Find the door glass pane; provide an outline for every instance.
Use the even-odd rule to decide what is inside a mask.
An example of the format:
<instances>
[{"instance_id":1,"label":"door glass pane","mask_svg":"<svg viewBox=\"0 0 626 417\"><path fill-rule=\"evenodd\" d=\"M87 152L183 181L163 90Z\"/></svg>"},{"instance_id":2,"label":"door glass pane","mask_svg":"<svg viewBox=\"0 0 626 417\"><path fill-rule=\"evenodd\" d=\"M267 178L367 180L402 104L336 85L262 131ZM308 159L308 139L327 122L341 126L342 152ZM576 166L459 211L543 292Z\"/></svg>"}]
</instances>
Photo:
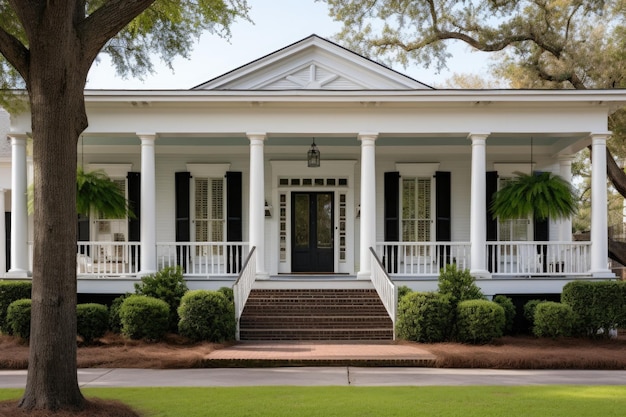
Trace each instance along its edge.
<instances>
[{"instance_id":1,"label":"door glass pane","mask_svg":"<svg viewBox=\"0 0 626 417\"><path fill-rule=\"evenodd\" d=\"M330 194L319 194L317 197L317 248L332 248L332 199Z\"/></svg>"},{"instance_id":2,"label":"door glass pane","mask_svg":"<svg viewBox=\"0 0 626 417\"><path fill-rule=\"evenodd\" d=\"M309 227L310 229L309 220L309 195L305 194L297 194L295 197L295 247L309 247Z\"/></svg>"}]
</instances>

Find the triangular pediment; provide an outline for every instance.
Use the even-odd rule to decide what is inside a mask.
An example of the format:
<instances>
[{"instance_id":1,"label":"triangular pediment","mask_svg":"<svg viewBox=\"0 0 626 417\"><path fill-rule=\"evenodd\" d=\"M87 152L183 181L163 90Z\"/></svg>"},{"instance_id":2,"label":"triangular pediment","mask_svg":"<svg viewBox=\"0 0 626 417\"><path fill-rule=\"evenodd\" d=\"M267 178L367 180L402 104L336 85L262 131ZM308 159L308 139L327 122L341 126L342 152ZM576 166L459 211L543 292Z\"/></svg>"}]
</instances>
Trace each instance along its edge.
<instances>
[{"instance_id":1,"label":"triangular pediment","mask_svg":"<svg viewBox=\"0 0 626 417\"><path fill-rule=\"evenodd\" d=\"M311 90L399 90L430 89L430 87L376 62L355 53L334 43L315 35L311 36L193 88L197 90L296 90L302 89Z\"/></svg>"}]
</instances>

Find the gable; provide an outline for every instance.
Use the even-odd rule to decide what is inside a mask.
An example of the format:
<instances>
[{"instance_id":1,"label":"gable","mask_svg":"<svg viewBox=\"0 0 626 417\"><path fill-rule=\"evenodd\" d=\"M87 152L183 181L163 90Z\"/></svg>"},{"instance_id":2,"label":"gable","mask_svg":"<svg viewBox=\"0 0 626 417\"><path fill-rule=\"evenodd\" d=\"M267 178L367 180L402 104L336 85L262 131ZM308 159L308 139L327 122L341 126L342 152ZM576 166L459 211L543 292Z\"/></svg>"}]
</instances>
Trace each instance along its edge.
<instances>
[{"instance_id":1,"label":"gable","mask_svg":"<svg viewBox=\"0 0 626 417\"><path fill-rule=\"evenodd\" d=\"M195 90L335 90L403 90L430 89L430 87L389 68L315 35L311 36L214 79L193 88Z\"/></svg>"}]
</instances>

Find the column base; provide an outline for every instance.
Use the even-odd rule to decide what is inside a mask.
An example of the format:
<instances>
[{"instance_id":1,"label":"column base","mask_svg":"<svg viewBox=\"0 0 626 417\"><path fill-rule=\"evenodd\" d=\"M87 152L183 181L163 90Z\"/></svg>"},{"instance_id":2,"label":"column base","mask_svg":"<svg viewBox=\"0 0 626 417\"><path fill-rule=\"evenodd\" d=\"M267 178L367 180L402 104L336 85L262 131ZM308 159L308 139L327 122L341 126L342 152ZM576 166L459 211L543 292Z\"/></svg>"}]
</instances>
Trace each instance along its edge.
<instances>
[{"instance_id":1,"label":"column base","mask_svg":"<svg viewBox=\"0 0 626 417\"><path fill-rule=\"evenodd\" d=\"M371 271L359 271L356 276L357 280L371 280Z\"/></svg>"},{"instance_id":2,"label":"column base","mask_svg":"<svg viewBox=\"0 0 626 417\"><path fill-rule=\"evenodd\" d=\"M270 276L268 272L259 272L257 271L255 280L269 280Z\"/></svg>"},{"instance_id":3,"label":"column base","mask_svg":"<svg viewBox=\"0 0 626 417\"><path fill-rule=\"evenodd\" d=\"M612 279L616 278L616 276L611 270L605 269L607 270L602 270L590 271L591 274L593 278L603 278Z\"/></svg>"},{"instance_id":4,"label":"column base","mask_svg":"<svg viewBox=\"0 0 626 417\"><path fill-rule=\"evenodd\" d=\"M11 269L5 274L5 278L28 278L32 277L32 272L25 270L15 269Z\"/></svg>"},{"instance_id":5,"label":"column base","mask_svg":"<svg viewBox=\"0 0 626 417\"><path fill-rule=\"evenodd\" d=\"M137 273L137 278L140 278L148 275L152 275L157 273L157 271L155 270L142 270Z\"/></svg>"},{"instance_id":6,"label":"column base","mask_svg":"<svg viewBox=\"0 0 626 417\"><path fill-rule=\"evenodd\" d=\"M477 279L490 279L492 278L492 274L487 270L481 270L475 269L477 270L470 270L470 274L476 278Z\"/></svg>"}]
</instances>

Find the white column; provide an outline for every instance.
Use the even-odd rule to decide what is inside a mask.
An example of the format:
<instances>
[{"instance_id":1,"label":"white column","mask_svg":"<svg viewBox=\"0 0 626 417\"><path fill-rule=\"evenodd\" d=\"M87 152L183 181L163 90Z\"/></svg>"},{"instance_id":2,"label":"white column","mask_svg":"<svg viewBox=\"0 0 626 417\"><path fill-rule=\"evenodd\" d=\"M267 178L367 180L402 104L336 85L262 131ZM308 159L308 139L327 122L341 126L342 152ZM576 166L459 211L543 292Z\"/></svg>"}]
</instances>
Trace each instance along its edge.
<instances>
[{"instance_id":1,"label":"white column","mask_svg":"<svg viewBox=\"0 0 626 417\"><path fill-rule=\"evenodd\" d=\"M486 140L489 134L483 133L470 134L469 138L472 142L471 184L470 219L470 234L471 252L470 250L471 263L470 273L477 278L489 278L491 273L487 270L486 259L486 217L487 213L486 200Z\"/></svg>"},{"instance_id":2,"label":"white column","mask_svg":"<svg viewBox=\"0 0 626 417\"><path fill-rule=\"evenodd\" d=\"M360 263L359 261L360 270L357 275L358 279L371 279L371 258L370 247L375 247L376 239L376 185L375 162L375 142L379 133L359 133L358 138L361 142L361 178L360 187L361 191L360 212Z\"/></svg>"},{"instance_id":3,"label":"white column","mask_svg":"<svg viewBox=\"0 0 626 417\"><path fill-rule=\"evenodd\" d=\"M610 133L591 134L592 144L592 157L591 206L591 266L590 273L595 277L613 277L612 273L608 268L608 247L607 180L606 141Z\"/></svg>"},{"instance_id":4,"label":"white column","mask_svg":"<svg viewBox=\"0 0 626 417\"><path fill-rule=\"evenodd\" d=\"M250 189L249 194L249 236L250 248L256 247L256 277L262 279L270 277L265 267L265 216L264 209L265 199L264 184L265 180L264 169L264 142L266 139L266 133L248 133L247 135L250 141L250 176L249 185Z\"/></svg>"},{"instance_id":5,"label":"white column","mask_svg":"<svg viewBox=\"0 0 626 417\"><path fill-rule=\"evenodd\" d=\"M27 168L26 135L11 135L12 158L11 189L12 187L11 210L11 267L6 277L14 277L19 278L26 277L30 275L28 268L29 260L28 237L27 183Z\"/></svg>"},{"instance_id":6,"label":"white column","mask_svg":"<svg viewBox=\"0 0 626 417\"><path fill-rule=\"evenodd\" d=\"M572 165L573 155L564 155L559 157L559 168L560 166L559 174L567 183L571 184L572 180L572 171L571 169ZM572 220L570 216L566 219L559 219L559 240L562 241L568 242L572 240Z\"/></svg>"},{"instance_id":7,"label":"white column","mask_svg":"<svg viewBox=\"0 0 626 417\"><path fill-rule=\"evenodd\" d=\"M7 264L6 259L6 236L5 213L5 189L0 188L0 278L5 277Z\"/></svg>"},{"instance_id":8,"label":"white column","mask_svg":"<svg viewBox=\"0 0 626 417\"><path fill-rule=\"evenodd\" d=\"M140 275L145 275L153 273L157 271L156 249L156 192L155 169L155 146L156 134L152 133L148 134L141 134L137 134L141 141L141 198L140 221L140 239L141 243L140 256Z\"/></svg>"}]
</instances>

